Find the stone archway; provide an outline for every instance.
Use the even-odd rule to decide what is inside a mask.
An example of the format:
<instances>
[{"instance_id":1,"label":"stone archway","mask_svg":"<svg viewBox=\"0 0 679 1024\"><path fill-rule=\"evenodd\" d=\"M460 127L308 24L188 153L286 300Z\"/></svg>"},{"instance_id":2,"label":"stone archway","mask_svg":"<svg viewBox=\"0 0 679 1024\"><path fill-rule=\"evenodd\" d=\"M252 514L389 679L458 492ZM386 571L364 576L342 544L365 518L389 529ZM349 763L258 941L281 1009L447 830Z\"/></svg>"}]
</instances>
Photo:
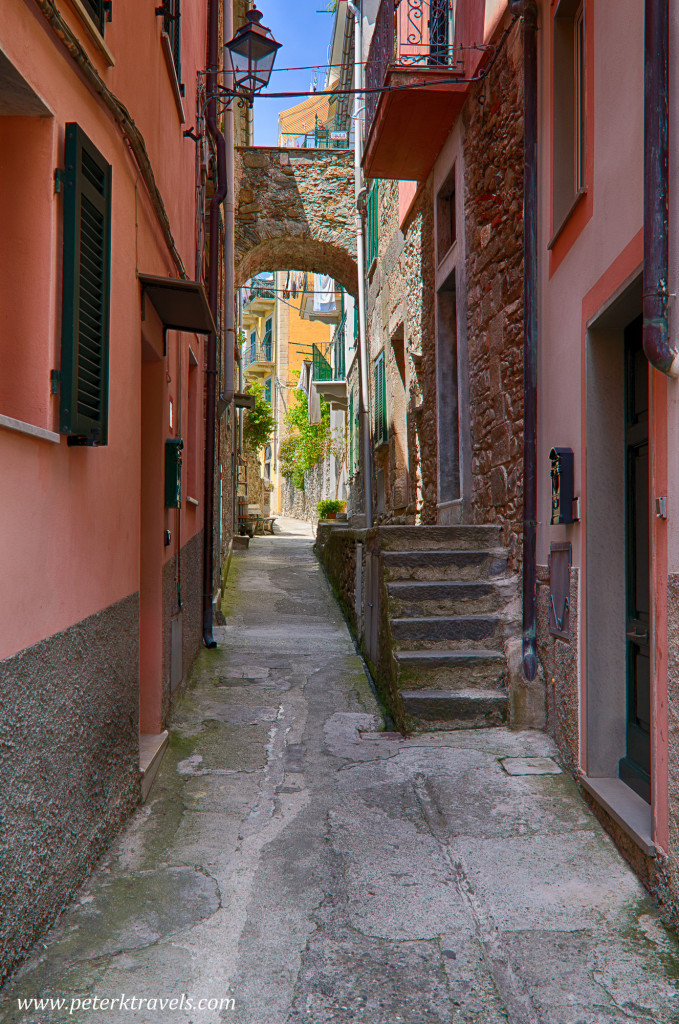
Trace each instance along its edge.
<instances>
[{"instance_id":1,"label":"stone archway","mask_svg":"<svg viewBox=\"0 0 679 1024\"><path fill-rule=\"evenodd\" d=\"M353 152L346 150L257 148L236 149L235 244L235 273L237 287L260 272L291 269L328 274L354 296L357 290Z\"/></svg>"}]
</instances>

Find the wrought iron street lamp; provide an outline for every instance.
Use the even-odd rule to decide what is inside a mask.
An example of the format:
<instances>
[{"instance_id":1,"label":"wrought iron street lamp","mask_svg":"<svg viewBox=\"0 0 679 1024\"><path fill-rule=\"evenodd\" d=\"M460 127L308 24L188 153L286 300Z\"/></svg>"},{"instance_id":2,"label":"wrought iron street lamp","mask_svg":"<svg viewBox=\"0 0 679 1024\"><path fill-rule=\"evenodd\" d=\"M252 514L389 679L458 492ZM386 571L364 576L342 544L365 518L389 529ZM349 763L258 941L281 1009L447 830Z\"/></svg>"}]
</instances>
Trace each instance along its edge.
<instances>
[{"instance_id":1,"label":"wrought iron street lamp","mask_svg":"<svg viewBox=\"0 0 679 1024\"><path fill-rule=\"evenodd\" d=\"M233 39L225 45L233 74L233 82L235 94L245 96L252 103L255 93L268 85L278 50L281 46L274 38L270 30L261 24L262 13L254 8L246 13L247 22L236 33Z\"/></svg>"}]
</instances>

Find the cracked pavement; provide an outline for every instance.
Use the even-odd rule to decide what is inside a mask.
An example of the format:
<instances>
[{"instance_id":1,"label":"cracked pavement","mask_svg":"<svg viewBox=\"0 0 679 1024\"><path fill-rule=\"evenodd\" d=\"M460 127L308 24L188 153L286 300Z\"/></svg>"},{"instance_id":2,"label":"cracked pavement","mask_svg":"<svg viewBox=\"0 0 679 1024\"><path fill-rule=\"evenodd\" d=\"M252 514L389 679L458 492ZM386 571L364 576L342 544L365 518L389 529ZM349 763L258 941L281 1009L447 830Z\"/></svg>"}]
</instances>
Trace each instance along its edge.
<instances>
[{"instance_id":1,"label":"cracked pavement","mask_svg":"<svg viewBox=\"0 0 679 1024\"><path fill-rule=\"evenodd\" d=\"M308 526L281 519L281 535L255 539L248 551L234 554L219 649L202 652L171 726L170 745L146 806L140 807L76 899L3 993L2 1020L10 1024L175 1022L254 1024L527 1024L668 1024L679 1020L679 951L676 938L584 803L568 773L558 771L558 752L547 736L501 729L439 733L404 739L382 732L382 717L347 629L314 555ZM70 1000L116 998L123 994L141 999L234 999L227 1009L78 1009L70 1013ZM66 998L64 1010L19 1011L17 998ZM548 758L542 761L501 763L504 758Z\"/></svg>"}]
</instances>

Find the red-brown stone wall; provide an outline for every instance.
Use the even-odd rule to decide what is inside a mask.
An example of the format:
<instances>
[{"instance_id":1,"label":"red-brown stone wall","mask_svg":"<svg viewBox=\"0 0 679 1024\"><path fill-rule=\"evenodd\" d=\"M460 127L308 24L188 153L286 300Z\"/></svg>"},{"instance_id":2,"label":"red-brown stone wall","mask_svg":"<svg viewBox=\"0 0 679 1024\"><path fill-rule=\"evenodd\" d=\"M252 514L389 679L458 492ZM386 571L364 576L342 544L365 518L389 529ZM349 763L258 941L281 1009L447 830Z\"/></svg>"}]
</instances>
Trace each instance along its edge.
<instances>
[{"instance_id":1,"label":"red-brown stone wall","mask_svg":"<svg viewBox=\"0 0 679 1024\"><path fill-rule=\"evenodd\" d=\"M465 217L468 295L467 315L472 443L472 508L475 523L501 523L512 569L520 567L522 522L523 345L523 106L521 24L517 21L487 77L471 94L464 108Z\"/></svg>"}]
</instances>

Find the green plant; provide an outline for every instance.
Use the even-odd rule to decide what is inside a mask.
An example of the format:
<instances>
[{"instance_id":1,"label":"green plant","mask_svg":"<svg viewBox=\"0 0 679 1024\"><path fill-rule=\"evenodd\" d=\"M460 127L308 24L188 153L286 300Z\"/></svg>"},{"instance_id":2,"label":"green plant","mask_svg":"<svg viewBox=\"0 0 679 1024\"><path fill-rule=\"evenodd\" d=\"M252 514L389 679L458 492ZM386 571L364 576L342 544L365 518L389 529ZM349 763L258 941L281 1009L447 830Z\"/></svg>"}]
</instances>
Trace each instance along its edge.
<instances>
[{"instance_id":1,"label":"green plant","mask_svg":"<svg viewBox=\"0 0 679 1024\"><path fill-rule=\"evenodd\" d=\"M251 451L258 453L264 449L273 435L275 423L270 403L266 400L263 383L254 379L247 385L246 393L253 396L255 400L254 408L247 411L243 429L243 434L246 445Z\"/></svg>"},{"instance_id":2,"label":"green plant","mask_svg":"<svg viewBox=\"0 0 679 1024\"><path fill-rule=\"evenodd\" d=\"M294 400L285 415L284 420L288 433L281 443L279 449L280 468L283 476L292 479L296 488L304 490L304 473L322 461L329 452L332 439L329 404L321 397L321 423L313 424L308 423L308 399L304 392L294 391Z\"/></svg>"},{"instance_id":3,"label":"green plant","mask_svg":"<svg viewBox=\"0 0 679 1024\"><path fill-rule=\"evenodd\" d=\"M345 502L335 499L324 499L317 503L317 510L321 519L328 518L330 513L336 513L342 511L345 506Z\"/></svg>"}]
</instances>

